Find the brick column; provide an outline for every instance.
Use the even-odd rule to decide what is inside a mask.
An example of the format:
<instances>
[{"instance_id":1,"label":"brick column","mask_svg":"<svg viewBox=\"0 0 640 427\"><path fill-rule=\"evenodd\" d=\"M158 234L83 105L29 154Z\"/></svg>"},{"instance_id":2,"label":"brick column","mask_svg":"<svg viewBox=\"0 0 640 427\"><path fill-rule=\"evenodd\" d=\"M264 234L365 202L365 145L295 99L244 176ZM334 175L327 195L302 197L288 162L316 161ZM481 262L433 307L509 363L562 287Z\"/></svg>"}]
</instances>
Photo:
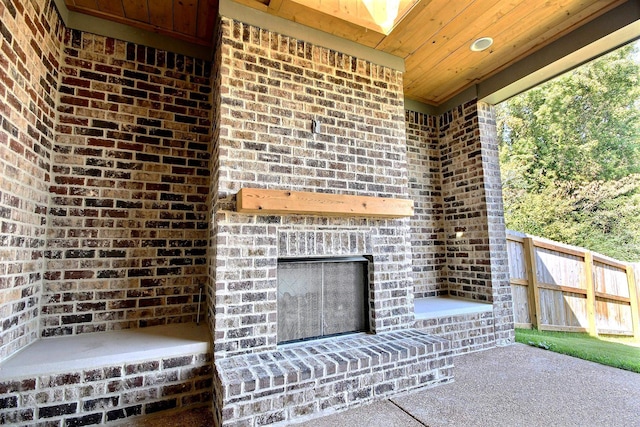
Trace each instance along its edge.
<instances>
[{"instance_id":1,"label":"brick column","mask_svg":"<svg viewBox=\"0 0 640 427\"><path fill-rule=\"evenodd\" d=\"M487 221L487 230L490 256L490 277L493 301L495 337L497 345L507 345L514 342L514 324L512 295L509 280L509 267L504 217L497 135L494 106L479 101L477 108L482 154L482 167L484 178L484 185Z\"/></svg>"}]
</instances>

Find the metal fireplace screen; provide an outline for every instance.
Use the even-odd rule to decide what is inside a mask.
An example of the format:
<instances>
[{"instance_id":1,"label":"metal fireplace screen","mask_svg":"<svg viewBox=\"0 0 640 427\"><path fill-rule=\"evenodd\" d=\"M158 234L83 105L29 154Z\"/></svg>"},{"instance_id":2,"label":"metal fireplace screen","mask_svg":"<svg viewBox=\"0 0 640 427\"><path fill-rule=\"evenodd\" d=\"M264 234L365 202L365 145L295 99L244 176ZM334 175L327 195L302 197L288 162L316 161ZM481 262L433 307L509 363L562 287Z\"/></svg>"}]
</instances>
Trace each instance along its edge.
<instances>
[{"instance_id":1,"label":"metal fireplace screen","mask_svg":"<svg viewBox=\"0 0 640 427\"><path fill-rule=\"evenodd\" d=\"M346 333L368 331L369 327L368 314L368 260L364 257L344 257L340 258L278 259L278 299L277 303L278 321L277 343L283 343Z\"/></svg>"}]
</instances>

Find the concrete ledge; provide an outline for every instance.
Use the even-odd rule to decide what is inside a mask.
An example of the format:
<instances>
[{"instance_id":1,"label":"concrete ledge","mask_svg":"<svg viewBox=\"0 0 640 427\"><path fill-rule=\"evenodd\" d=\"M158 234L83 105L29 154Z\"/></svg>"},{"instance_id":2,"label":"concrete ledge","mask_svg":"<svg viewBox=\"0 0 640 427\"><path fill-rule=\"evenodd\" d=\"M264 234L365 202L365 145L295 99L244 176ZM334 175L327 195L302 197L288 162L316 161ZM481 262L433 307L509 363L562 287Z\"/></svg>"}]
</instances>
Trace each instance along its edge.
<instances>
[{"instance_id":1,"label":"concrete ledge","mask_svg":"<svg viewBox=\"0 0 640 427\"><path fill-rule=\"evenodd\" d=\"M158 357L168 357L191 353L205 353L210 351L209 334L208 327L204 324L198 326L190 322L189 324L174 324L144 328L92 333L43 339L37 341L23 349L0 365L0 381L10 378L48 374L67 370L71 367L78 370L118 364L135 360L152 359Z\"/></svg>"},{"instance_id":2,"label":"concrete ledge","mask_svg":"<svg viewBox=\"0 0 640 427\"><path fill-rule=\"evenodd\" d=\"M485 303L450 297L434 297L432 298L425 298L415 299L414 303L415 309L415 316L416 320L452 316L456 316L464 314L474 314L488 312L492 312L493 308L492 303Z\"/></svg>"},{"instance_id":3,"label":"concrete ledge","mask_svg":"<svg viewBox=\"0 0 640 427\"><path fill-rule=\"evenodd\" d=\"M208 326L191 324L175 324L162 326L51 338L40 340L27 347L0 365L0 423L22 426L41 425L90 425L121 421L128 418L168 410L177 410L196 405L211 404L212 360Z\"/></svg>"},{"instance_id":4,"label":"concrete ledge","mask_svg":"<svg viewBox=\"0 0 640 427\"><path fill-rule=\"evenodd\" d=\"M453 360L448 341L414 329L408 329L372 335L358 334L283 346L280 350L222 358L215 361L217 378L214 383L218 425L229 426L239 426L287 423L320 416L330 412L341 410L413 390L453 381Z\"/></svg>"}]
</instances>

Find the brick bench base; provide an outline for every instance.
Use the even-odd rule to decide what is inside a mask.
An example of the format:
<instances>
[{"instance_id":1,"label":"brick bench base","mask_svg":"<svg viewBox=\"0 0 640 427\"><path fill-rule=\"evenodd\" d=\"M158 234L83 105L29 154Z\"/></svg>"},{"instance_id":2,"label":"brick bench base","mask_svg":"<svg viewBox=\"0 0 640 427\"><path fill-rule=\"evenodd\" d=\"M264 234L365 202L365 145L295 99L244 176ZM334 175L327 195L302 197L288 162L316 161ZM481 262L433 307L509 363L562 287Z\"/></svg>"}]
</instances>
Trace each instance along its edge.
<instances>
[{"instance_id":1,"label":"brick bench base","mask_svg":"<svg viewBox=\"0 0 640 427\"><path fill-rule=\"evenodd\" d=\"M451 350L455 355L496 347L496 340L494 328L494 321L493 308L491 304L476 302L448 297L435 297L415 300L416 316L414 327L432 335L444 338L451 342Z\"/></svg>"},{"instance_id":2,"label":"brick bench base","mask_svg":"<svg viewBox=\"0 0 640 427\"><path fill-rule=\"evenodd\" d=\"M327 412L341 410L416 389L448 382L453 379L453 361L448 341L417 330L403 330L373 335L351 335L285 346L277 351L240 355L216 360L214 376L214 410L218 425L239 427L284 423L294 419L318 417Z\"/></svg>"},{"instance_id":3,"label":"brick bench base","mask_svg":"<svg viewBox=\"0 0 640 427\"><path fill-rule=\"evenodd\" d=\"M27 426L38 425L55 426L104 424L113 421L121 421L126 418L197 405L211 404L212 368L208 329L206 325L185 324L163 326L44 339L36 342L0 365L0 424Z\"/></svg>"}]
</instances>

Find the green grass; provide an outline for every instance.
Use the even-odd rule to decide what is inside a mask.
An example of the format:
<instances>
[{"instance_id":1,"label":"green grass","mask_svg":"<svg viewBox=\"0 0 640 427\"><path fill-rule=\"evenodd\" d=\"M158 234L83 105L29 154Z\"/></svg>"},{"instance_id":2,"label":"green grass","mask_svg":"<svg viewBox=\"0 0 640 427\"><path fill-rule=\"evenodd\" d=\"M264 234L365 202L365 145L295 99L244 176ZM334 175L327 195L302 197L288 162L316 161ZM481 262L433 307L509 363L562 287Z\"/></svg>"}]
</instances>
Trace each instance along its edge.
<instances>
[{"instance_id":1,"label":"green grass","mask_svg":"<svg viewBox=\"0 0 640 427\"><path fill-rule=\"evenodd\" d=\"M640 345L631 338L592 337L584 333L573 333L541 331L522 329L516 329L516 341L555 352L634 372L640 373Z\"/></svg>"}]
</instances>

